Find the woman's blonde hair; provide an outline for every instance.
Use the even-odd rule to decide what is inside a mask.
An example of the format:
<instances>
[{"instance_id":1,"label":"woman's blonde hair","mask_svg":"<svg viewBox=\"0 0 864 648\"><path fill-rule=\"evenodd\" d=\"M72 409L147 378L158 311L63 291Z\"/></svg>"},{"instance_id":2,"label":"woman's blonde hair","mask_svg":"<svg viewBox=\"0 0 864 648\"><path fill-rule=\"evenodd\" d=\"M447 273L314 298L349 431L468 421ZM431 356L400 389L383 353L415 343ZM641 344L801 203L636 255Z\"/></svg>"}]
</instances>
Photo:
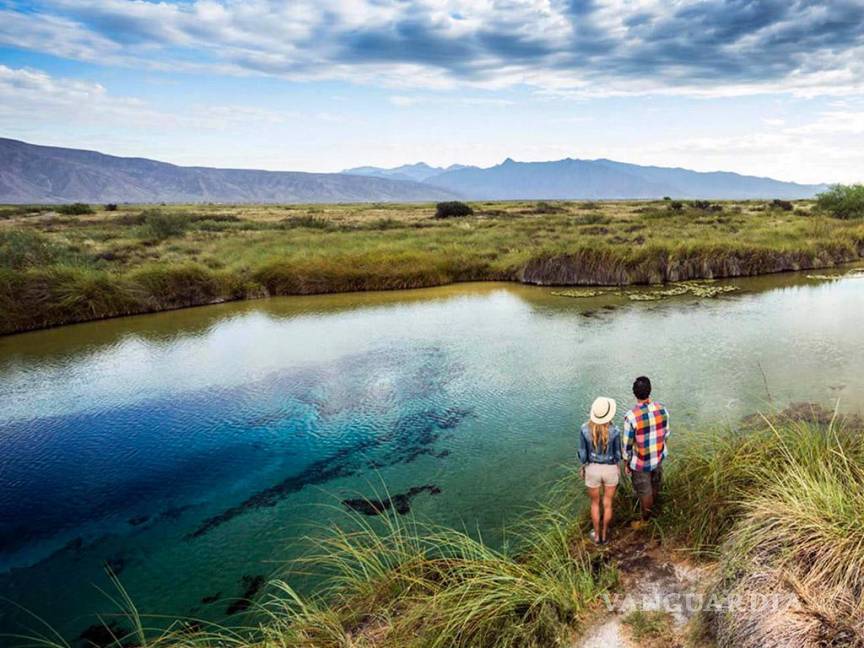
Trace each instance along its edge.
<instances>
[{"instance_id":1,"label":"woman's blonde hair","mask_svg":"<svg viewBox=\"0 0 864 648\"><path fill-rule=\"evenodd\" d=\"M603 453L607 450L608 446L609 428L610 423L599 424L589 420L589 429L591 433L594 448L598 450L601 446L601 439L602 443Z\"/></svg>"}]
</instances>

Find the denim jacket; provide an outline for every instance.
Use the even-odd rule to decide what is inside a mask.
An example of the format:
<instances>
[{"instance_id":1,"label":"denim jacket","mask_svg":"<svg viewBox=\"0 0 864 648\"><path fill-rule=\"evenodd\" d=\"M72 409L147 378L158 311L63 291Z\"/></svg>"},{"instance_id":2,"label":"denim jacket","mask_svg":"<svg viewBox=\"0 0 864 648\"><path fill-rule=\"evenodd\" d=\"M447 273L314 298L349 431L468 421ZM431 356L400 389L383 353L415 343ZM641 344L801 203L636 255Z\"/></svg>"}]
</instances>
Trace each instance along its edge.
<instances>
[{"instance_id":1,"label":"denim jacket","mask_svg":"<svg viewBox=\"0 0 864 648\"><path fill-rule=\"evenodd\" d=\"M614 465L619 463L622 457L620 429L612 423L609 428L608 444L605 450L594 447L592 436L589 425L586 422L581 429L578 453L579 460L581 464L595 463L600 464L609 464Z\"/></svg>"}]
</instances>

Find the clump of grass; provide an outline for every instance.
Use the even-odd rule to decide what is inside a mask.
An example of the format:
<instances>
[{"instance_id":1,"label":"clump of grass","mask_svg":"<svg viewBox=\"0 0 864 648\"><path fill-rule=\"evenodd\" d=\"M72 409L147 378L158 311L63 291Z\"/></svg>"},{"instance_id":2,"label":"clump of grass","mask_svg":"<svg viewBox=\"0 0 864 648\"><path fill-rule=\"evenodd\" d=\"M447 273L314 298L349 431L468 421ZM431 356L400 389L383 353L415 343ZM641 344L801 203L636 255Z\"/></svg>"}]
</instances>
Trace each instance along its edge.
<instances>
[{"instance_id":1,"label":"clump of grass","mask_svg":"<svg viewBox=\"0 0 864 648\"><path fill-rule=\"evenodd\" d=\"M216 302L223 293L221 283L210 269L191 263L173 265L149 265L136 270L129 275L130 282L140 288L154 304L154 310L170 309Z\"/></svg>"},{"instance_id":2,"label":"clump of grass","mask_svg":"<svg viewBox=\"0 0 864 648\"><path fill-rule=\"evenodd\" d=\"M44 266L61 263L83 263L84 259L78 252L37 231L31 230L8 229L0 231L0 267L21 270L28 268Z\"/></svg>"},{"instance_id":3,"label":"clump of grass","mask_svg":"<svg viewBox=\"0 0 864 648\"><path fill-rule=\"evenodd\" d=\"M167 212L157 209L144 211L140 217L142 221L141 234L142 238L156 240L162 240L183 235L190 226L192 219L188 214L182 213Z\"/></svg>"},{"instance_id":4,"label":"clump of grass","mask_svg":"<svg viewBox=\"0 0 864 648\"><path fill-rule=\"evenodd\" d=\"M622 623L627 627L633 640L641 645L654 646L662 646L673 645L674 629L673 619L671 613L659 610L648 610L636 609L628 614L622 619Z\"/></svg>"},{"instance_id":5,"label":"clump of grass","mask_svg":"<svg viewBox=\"0 0 864 648\"><path fill-rule=\"evenodd\" d=\"M758 421L751 419L731 434L699 435L678 452L667 475L662 512L655 523L667 540L677 541L704 555L720 556L720 578L711 591L714 605L702 613L720 646L781 646L864 645L864 519L860 513L864 504L864 443L860 418L841 420L822 409L797 406L781 414ZM722 606L736 603L741 605L726 612Z\"/></svg>"},{"instance_id":6,"label":"clump of grass","mask_svg":"<svg viewBox=\"0 0 864 648\"><path fill-rule=\"evenodd\" d=\"M293 216L284 218L281 222L283 227L287 229L298 228L305 228L321 230L328 230L333 228L333 224L327 219L312 215L313 211L311 209L309 214L302 216Z\"/></svg>"},{"instance_id":7,"label":"clump of grass","mask_svg":"<svg viewBox=\"0 0 864 648\"><path fill-rule=\"evenodd\" d=\"M42 213L48 208L40 205L11 205L0 207L0 219L8 219L16 217L25 217Z\"/></svg>"},{"instance_id":8,"label":"clump of grass","mask_svg":"<svg viewBox=\"0 0 864 648\"><path fill-rule=\"evenodd\" d=\"M540 201L526 212L528 213L537 214L552 214L563 213L567 211L565 207L559 204L556 204L545 201Z\"/></svg>"},{"instance_id":9,"label":"clump of grass","mask_svg":"<svg viewBox=\"0 0 864 648\"><path fill-rule=\"evenodd\" d=\"M95 212L89 204L77 202L71 204L58 206L56 209L58 213L66 215L85 215L94 214Z\"/></svg>"},{"instance_id":10,"label":"clump of grass","mask_svg":"<svg viewBox=\"0 0 864 648\"><path fill-rule=\"evenodd\" d=\"M567 638L615 581L614 572L594 566L584 546L573 541L578 528L571 517L545 510L517 535L512 552L495 550L462 532L423 525L412 518L405 520L388 516L379 530L359 519L353 531L335 527L317 541L319 550L302 560L330 570L330 586L319 596L307 602L283 583L276 587L281 594L265 605L272 621L265 632L290 644L314 647L346 645L346 636L360 642L374 634L376 646L424 645L434 647L495 647L555 645Z\"/></svg>"}]
</instances>

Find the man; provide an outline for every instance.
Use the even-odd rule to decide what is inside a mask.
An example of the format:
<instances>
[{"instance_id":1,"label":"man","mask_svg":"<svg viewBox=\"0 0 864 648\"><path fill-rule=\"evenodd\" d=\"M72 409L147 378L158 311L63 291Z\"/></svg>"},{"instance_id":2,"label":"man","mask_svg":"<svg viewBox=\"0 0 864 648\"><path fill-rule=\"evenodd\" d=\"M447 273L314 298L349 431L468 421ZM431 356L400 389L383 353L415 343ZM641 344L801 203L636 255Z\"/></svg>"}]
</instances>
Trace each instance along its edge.
<instances>
[{"instance_id":1,"label":"man","mask_svg":"<svg viewBox=\"0 0 864 648\"><path fill-rule=\"evenodd\" d=\"M640 376L633 383L633 392L638 404L625 414L622 443L626 474L630 475L634 491L639 499L643 521L649 518L659 494L662 476L662 463L667 455L666 443L669 436L669 413L662 404L650 400L652 386L648 377Z\"/></svg>"}]
</instances>

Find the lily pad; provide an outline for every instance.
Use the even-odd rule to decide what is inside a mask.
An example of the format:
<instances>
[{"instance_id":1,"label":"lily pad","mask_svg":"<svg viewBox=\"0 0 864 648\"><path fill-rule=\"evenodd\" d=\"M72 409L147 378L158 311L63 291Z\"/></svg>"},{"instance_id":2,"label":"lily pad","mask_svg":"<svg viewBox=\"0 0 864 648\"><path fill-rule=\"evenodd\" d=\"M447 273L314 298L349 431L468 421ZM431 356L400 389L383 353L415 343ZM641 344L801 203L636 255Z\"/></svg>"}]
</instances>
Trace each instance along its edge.
<instances>
[{"instance_id":1,"label":"lily pad","mask_svg":"<svg viewBox=\"0 0 864 648\"><path fill-rule=\"evenodd\" d=\"M607 293L607 291L600 289L580 288L578 289L568 289L553 291L550 293L553 295L574 298L588 298L602 295Z\"/></svg>"}]
</instances>

